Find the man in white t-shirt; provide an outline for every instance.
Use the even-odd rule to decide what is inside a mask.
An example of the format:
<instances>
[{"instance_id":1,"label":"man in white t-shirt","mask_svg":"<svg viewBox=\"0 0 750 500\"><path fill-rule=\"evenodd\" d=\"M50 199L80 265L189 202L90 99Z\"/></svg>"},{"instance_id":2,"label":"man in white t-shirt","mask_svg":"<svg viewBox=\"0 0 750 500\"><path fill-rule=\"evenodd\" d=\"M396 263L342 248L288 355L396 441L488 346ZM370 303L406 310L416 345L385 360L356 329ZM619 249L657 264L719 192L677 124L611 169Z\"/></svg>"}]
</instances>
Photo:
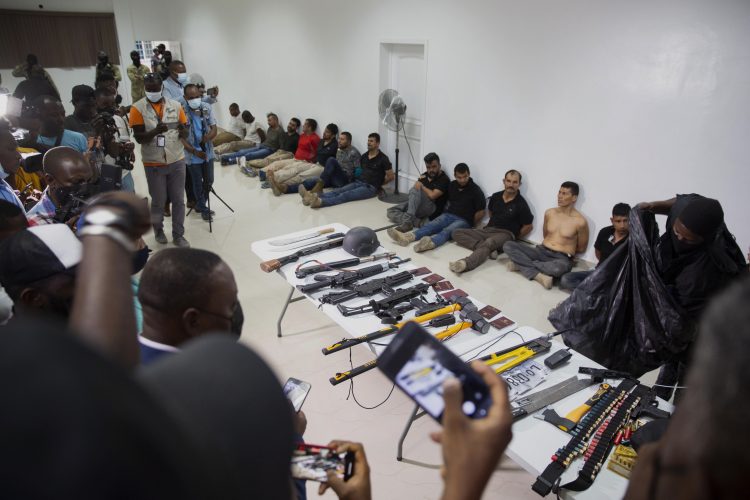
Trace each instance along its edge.
<instances>
[{"instance_id":1,"label":"man in white t-shirt","mask_svg":"<svg viewBox=\"0 0 750 500\"><path fill-rule=\"evenodd\" d=\"M222 144L214 149L217 155L240 151L244 149L253 148L259 145L266 140L266 135L262 125L254 117L251 112L244 110L241 115L245 128L244 139L238 140Z\"/></svg>"},{"instance_id":2,"label":"man in white t-shirt","mask_svg":"<svg viewBox=\"0 0 750 500\"><path fill-rule=\"evenodd\" d=\"M217 135L213 141L214 146L217 146L234 141L240 141L245 137L246 124L240 116L240 109L238 103L231 103L229 107L230 117L228 125L226 129L219 127Z\"/></svg>"}]
</instances>

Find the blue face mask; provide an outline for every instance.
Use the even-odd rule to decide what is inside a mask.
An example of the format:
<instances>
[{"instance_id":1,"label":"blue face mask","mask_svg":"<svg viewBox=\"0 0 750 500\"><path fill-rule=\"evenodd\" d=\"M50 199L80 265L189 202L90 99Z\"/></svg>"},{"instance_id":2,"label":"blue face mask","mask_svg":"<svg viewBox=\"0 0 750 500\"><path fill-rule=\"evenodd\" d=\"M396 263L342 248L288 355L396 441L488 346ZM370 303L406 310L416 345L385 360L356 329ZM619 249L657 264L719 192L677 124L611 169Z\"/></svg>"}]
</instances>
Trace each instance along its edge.
<instances>
[{"instance_id":1,"label":"blue face mask","mask_svg":"<svg viewBox=\"0 0 750 500\"><path fill-rule=\"evenodd\" d=\"M189 77L187 73L177 73L177 79L180 84L183 85L187 84L189 81Z\"/></svg>"},{"instance_id":2,"label":"blue face mask","mask_svg":"<svg viewBox=\"0 0 750 500\"><path fill-rule=\"evenodd\" d=\"M187 100L187 102L190 108L194 110L198 110L201 106L201 98L194 98L196 99L191 99Z\"/></svg>"}]
</instances>

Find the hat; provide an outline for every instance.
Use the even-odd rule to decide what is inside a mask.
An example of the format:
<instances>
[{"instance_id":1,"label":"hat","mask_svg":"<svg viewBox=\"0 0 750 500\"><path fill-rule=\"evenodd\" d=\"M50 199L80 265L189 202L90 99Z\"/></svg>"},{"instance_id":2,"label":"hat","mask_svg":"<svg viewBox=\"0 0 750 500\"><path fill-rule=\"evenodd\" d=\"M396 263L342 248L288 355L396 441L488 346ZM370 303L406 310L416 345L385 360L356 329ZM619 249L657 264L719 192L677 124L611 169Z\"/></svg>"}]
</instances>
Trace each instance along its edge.
<instances>
[{"instance_id":1,"label":"hat","mask_svg":"<svg viewBox=\"0 0 750 500\"><path fill-rule=\"evenodd\" d=\"M93 88L87 85L75 85L72 90L72 102L74 103L78 102L82 100L92 99L95 97Z\"/></svg>"},{"instance_id":2,"label":"hat","mask_svg":"<svg viewBox=\"0 0 750 500\"><path fill-rule=\"evenodd\" d=\"M14 286L31 283L62 273L74 274L76 266L80 263L82 254L82 245L67 225L63 224L49 224L28 228L9 237L0 244L0 253L3 257L0 261L0 282L5 287Z\"/></svg>"},{"instance_id":3,"label":"hat","mask_svg":"<svg viewBox=\"0 0 750 500\"><path fill-rule=\"evenodd\" d=\"M724 214L721 205L717 200L703 197L697 197L688 203L678 216L681 222L692 232L706 239L712 238L717 232L721 226L724 220Z\"/></svg>"}]
</instances>

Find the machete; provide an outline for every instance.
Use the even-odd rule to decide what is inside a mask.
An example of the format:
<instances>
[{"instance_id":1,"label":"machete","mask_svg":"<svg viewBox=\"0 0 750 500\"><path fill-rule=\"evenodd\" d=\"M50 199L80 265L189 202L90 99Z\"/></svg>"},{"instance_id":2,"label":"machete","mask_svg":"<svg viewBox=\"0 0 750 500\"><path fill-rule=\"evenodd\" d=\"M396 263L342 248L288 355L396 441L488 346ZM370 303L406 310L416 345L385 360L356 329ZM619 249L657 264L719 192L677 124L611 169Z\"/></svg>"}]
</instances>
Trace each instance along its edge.
<instances>
[{"instance_id":1,"label":"machete","mask_svg":"<svg viewBox=\"0 0 750 500\"><path fill-rule=\"evenodd\" d=\"M548 388L517 399L511 402L512 415L514 421L533 413L547 406L557 402L594 384L598 383L596 378L579 379L574 376Z\"/></svg>"},{"instance_id":2,"label":"machete","mask_svg":"<svg viewBox=\"0 0 750 500\"><path fill-rule=\"evenodd\" d=\"M270 240L269 245L276 246L284 246L288 245L327 234L334 232L334 228L326 228L314 232L299 236L286 239L282 239L271 241Z\"/></svg>"}]
</instances>

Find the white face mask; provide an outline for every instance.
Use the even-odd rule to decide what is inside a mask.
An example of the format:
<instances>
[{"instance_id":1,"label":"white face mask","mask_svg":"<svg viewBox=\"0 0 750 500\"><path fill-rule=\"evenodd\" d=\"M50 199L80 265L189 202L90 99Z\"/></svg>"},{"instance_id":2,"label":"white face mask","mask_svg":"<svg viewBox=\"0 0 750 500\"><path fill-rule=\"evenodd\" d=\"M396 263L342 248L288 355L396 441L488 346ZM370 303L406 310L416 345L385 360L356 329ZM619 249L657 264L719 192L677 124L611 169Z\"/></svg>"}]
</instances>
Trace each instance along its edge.
<instances>
[{"instance_id":1,"label":"white face mask","mask_svg":"<svg viewBox=\"0 0 750 500\"><path fill-rule=\"evenodd\" d=\"M194 110L198 110L200 108L201 104L201 98L197 98L193 99L187 100L187 102L190 108Z\"/></svg>"},{"instance_id":2,"label":"white face mask","mask_svg":"<svg viewBox=\"0 0 750 500\"><path fill-rule=\"evenodd\" d=\"M177 75L177 79L180 84L183 85L187 84L189 82L189 78L187 74L188 73L178 73Z\"/></svg>"},{"instance_id":3,"label":"white face mask","mask_svg":"<svg viewBox=\"0 0 750 500\"><path fill-rule=\"evenodd\" d=\"M157 92L145 92L148 100L155 103L160 101L162 98L162 92L161 90Z\"/></svg>"}]
</instances>

